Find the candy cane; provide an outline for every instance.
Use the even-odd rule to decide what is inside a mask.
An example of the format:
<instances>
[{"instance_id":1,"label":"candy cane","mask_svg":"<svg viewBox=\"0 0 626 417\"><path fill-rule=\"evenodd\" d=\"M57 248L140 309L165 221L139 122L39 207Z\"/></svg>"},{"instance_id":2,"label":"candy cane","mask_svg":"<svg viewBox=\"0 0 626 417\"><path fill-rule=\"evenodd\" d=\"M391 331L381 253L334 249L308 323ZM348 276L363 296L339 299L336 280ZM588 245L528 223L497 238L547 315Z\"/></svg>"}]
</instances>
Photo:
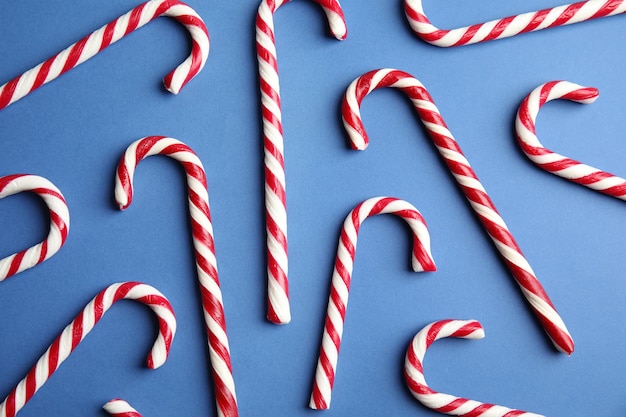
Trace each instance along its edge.
<instances>
[{"instance_id":1,"label":"candy cane","mask_svg":"<svg viewBox=\"0 0 626 417\"><path fill-rule=\"evenodd\" d=\"M480 323L474 320L443 320L429 324L416 334L408 348L405 359L405 378L410 391L423 405L435 411L448 415L482 417L544 417L540 415L497 405L483 403L438 392L429 387L426 382L423 371L423 361L426 351L434 341L447 337L451 337L476 340L484 338L484 330Z\"/></svg>"},{"instance_id":2,"label":"candy cane","mask_svg":"<svg viewBox=\"0 0 626 417\"><path fill-rule=\"evenodd\" d=\"M383 87L393 87L401 90L410 97L413 105L441 156L453 175L459 186L514 277L525 297L557 349L568 354L574 350L573 341L566 327L522 252L461 150L458 144L448 129L431 96L422 84L408 73L391 69L382 69L370 72L356 79L348 88L344 97L342 108L343 121L353 149L362 150L366 148L369 141L360 114L360 105L365 96L375 89Z\"/></svg>"},{"instance_id":3,"label":"candy cane","mask_svg":"<svg viewBox=\"0 0 626 417\"><path fill-rule=\"evenodd\" d=\"M142 415L123 399L114 399L104 404L103 408L107 413L113 417L142 417Z\"/></svg>"},{"instance_id":4,"label":"candy cane","mask_svg":"<svg viewBox=\"0 0 626 417\"><path fill-rule=\"evenodd\" d=\"M163 81L166 89L175 95L193 78L198 74L205 64L209 50L209 36L206 26L198 14L186 4L176 0L152 0L144 3L99 29L40 64L8 82L0 87L0 110L22 98L41 86L53 80L84 62L123 37L161 16L172 17L184 25L191 35L192 45L191 55L165 77Z\"/></svg>"},{"instance_id":5,"label":"candy cane","mask_svg":"<svg viewBox=\"0 0 626 417\"><path fill-rule=\"evenodd\" d=\"M157 315L159 326L159 333L147 359L148 368L155 369L163 365L169 354L170 347L176 331L176 322L173 310L167 299L157 290L145 284L134 282L126 282L111 285L97 295L72 322L68 325L36 363L26 376L0 405L0 417L14 417L46 382L100 320L113 304L123 299L135 300L148 306Z\"/></svg>"},{"instance_id":6,"label":"candy cane","mask_svg":"<svg viewBox=\"0 0 626 417\"><path fill-rule=\"evenodd\" d=\"M309 407L315 409L329 409L343 330L356 249L358 233L362 223L366 218L380 214L393 214L407 222L413 234L412 267L415 272L436 270L430 249L430 238L426 224L422 216L414 206L405 201L389 197L377 197L366 200L355 207L350 213L345 220L339 242L335 265L331 281L331 289L321 347Z\"/></svg>"},{"instance_id":7,"label":"candy cane","mask_svg":"<svg viewBox=\"0 0 626 417\"><path fill-rule=\"evenodd\" d=\"M35 175L18 174L0 177L0 199L12 195L25 191L34 192L43 199L48 208L50 216L50 227L48 236L43 242L4 258L0 260L0 281L32 267L45 261L58 252L65 242L69 231L70 221L68 208L64 197L56 186L46 179Z\"/></svg>"},{"instance_id":8,"label":"candy cane","mask_svg":"<svg viewBox=\"0 0 626 417\"><path fill-rule=\"evenodd\" d=\"M133 181L135 169L139 161L151 155L164 155L179 161L185 170L188 187L188 198L192 227L193 244L195 249L197 273L200 285L202 303L214 380L218 415L232 417L237 416L238 412L228 340L226 330L225 316L220 287L214 245L213 230L210 213L206 175L200 160L191 148L176 139L160 136L150 136L136 141L127 148L118 165L115 188L115 196L121 210L128 208L133 198Z\"/></svg>"},{"instance_id":9,"label":"candy cane","mask_svg":"<svg viewBox=\"0 0 626 417\"><path fill-rule=\"evenodd\" d=\"M598 89L591 87L585 87L565 81L553 81L541 85L531 92L523 101L518 111L515 124L519 145L528 158L539 167L551 173L578 184L622 200L626 200L626 179L613 175L564 156L547 149L540 143L537 136L535 123L540 108L547 102L557 99L564 99L585 104L593 103L598 97Z\"/></svg>"},{"instance_id":10,"label":"candy cane","mask_svg":"<svg viewBox=\"0 0 626 417\"><path fill-rule=\"evenodd\" d=\"M579 2L503 18L460 28L448 30L438 28L431 23L423 11L422 0L405 0L405 12L410 25L415 34L428 43L441 47L448 47L465 45L509 37L528 32L577 23L598 18L620 14L626 12L626 0L591 0Z\"/></svg>"},{"instance_id":11,"label":"candy cane","mask_svg":"<svg viewBox=\"0 0 626 417\"><path fill-rule=\"evenodd\" d=\"M287 228L283 140L283 135L278 72L274 31L273 13L282 5L291 0L262 0L259 7L256 22L256 45L259 70L263 128L265 176L265 203L266 213L268 296L268 319L272 322L279 324L289 323L291 319L289 303L288 276L288 261ZM339 40L344 40L348 34L342 8L337 0L312 0L323 8L329 23L331 33Z\"/></svg>"}]
</instances>

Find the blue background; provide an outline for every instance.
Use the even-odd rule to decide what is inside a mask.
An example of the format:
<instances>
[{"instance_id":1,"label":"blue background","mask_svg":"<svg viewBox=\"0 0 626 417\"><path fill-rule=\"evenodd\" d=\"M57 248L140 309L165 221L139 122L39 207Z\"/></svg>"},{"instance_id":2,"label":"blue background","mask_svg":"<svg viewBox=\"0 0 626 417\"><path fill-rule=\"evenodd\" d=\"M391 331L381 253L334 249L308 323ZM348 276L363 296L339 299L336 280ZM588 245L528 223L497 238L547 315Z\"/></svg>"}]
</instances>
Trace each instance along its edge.
<instances>
[{"instance_id":1,"label":"blue background","mask_svg":"<svg viewBox=\"0 0 626 417\"><path fill-rule=\"evenodd\" d=\"M442 340L426 356L426 379L438 391L553 416L623 416L626 412L623 378L626 373L625 291L626 206L621 202L545 173L529 163L514 139L514 115L523 97L542 82L561 79L600 88L600 99L590 106L553 101L540 112L537 134L547 147L610 172L624 175L625 17L613 17L462 48L440 49L424 43L409 30L400 1L342 1L350 33L343 43L330 38L321 8L309 1L295 1L280 8L275 17L285 133L292 323L281 327L267 323L261 126L254 35L257 0L188 1L205 21L211 35L211 51L205 69L176 97L161 87L161 78L189 54L186 30L170 18L157 19L69 73L0 112L0 174L31 173L47 177L63 191L71 212L71 229L66 245L50 260L0 284L0 396L6 396L58 334L97 292L114 282L137 280L156 286L172 301L180 327L166 366L150 372L143 363L157 329L148 308L129 302L118 303L19 415L105 415L98 407L113 397L123 397L147 417L216 415L191 243L183 172L173 160L153 157L139 164L135 200L128 212L118 212L112 199L116 161L131 142L147 135L170 135L192 146L205 163L239 407L241 416L373 415L434 416L407 391L402 374L405 349L415 333L427 323L446 318L479 319L488 335L481 341ZM407 99L392 89L379 90L365 100L361 112L372 143L366 152L350 151L340 120L339 105L346 86L364 71L391 66L413 74L427 86L446 121L573 335L577 349L571 357L556 353L422 129ZM369 219L362 228L331 410L315 412L307 408L319 347L337 242L344 217L360 200L379 195L399 196L418 207L428 222L438 273L416 274L410 271L409 235L404 224L391 215ZM131 0L37 1L14 2L0 16L0 74L4 83L136 6ZM36 196L21 194L0 201L0 257L41 241L49 231L46 209ZM451 28L553 6L554 0L438 2L427 0L424 8L435 25Z\"/></svg>"}]
</instances>

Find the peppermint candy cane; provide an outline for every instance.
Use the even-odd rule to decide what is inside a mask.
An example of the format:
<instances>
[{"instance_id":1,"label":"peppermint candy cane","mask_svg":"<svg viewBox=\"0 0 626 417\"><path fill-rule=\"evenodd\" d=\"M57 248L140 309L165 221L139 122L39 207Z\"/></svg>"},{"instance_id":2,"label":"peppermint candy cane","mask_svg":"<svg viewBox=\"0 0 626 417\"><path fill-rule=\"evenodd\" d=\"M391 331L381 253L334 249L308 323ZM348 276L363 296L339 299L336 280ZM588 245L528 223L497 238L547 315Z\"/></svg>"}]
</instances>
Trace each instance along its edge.
<instances>
[{"instance_id":1,"label":"peppermint candy cane","mask_svg":"<svg viewBox=\"0 0 626 417\"><path fill-rule=\"evenodd\" d=\"M192 8L177 0L152 0L144 3L99 29L40 64L8 82L0 87L0 110L22 98L41 86L51 81L89 59L110 45L160 16L167 16L175 19L185 26L191 36L192 44L191 55L165 77L163 81L166 89L175 95L193 78L197 75L204 66L209 52L209 37L207 29L201 18Z\"/></svg>"},{"instance_id":2,"label":"peppermint candy cane","mask_svg":"<svg viewBox=\"0 0 626 417\"><path fill-rule=\"evenodd\" d=\"M63 331L32 368L26 376L0 405L0 417L14 417L46 382L58 368L68 357L111 307L116 302L124 299L135 300L148 306L157 315L159 326L159 333L147 359L148 368L155 369L163 365L169 354L170 347L176 331L176 322L173 310L168 300L156 289L148 285L135 282L125 282L111 285L97 295L84 309Z\"/></svg>"},{"instance_id":3,"label":"peppermint candy cane","mask_svg":"<svg viewBox=\"0 0 626 417\"><path fill-rule=\"evenodd\" d=\"M348 88L345 94L342 106L342 117L352 148L356 150L364 150L369 142L360 114L360 105L365 96L377 88L388 87L398 88L407 94L441 156L453 175L459 186L514 277L525 297L557 349L568 354L573 353L574 345L571 336L548 296L522 252L461 150L458 144L448 129L431 96L422 84L408 73L391 69L382 69L369 72L355 80Z\"/></svg>"},{"instance_id":4,"label":"peppermint candy cane","mask_svg":"<svg viewBox=\"0 0 626 417\"><path fill-rule=\"evenodd\" d=\"M409 23L415 34L428 43L441 47L460 46L515 36L519 34L560 26L572 24L598 18L620 14L626 12L626 0L591 0L579 2L503 18L460 28L448 30L438 28L431 23L423 11L422 0L405 0L405 12Z\"/></svg>"},{"instance_id":5,"label":"peppermint candy cane","mask_svg":"<svg viewBox=\"0 0 626 417\"><path fill-rule=\"evenodd\" d=\"M585 104L593 103L597 98L599 93L597 89L592 87L585 87L565 81L553 81L541 85L532 91L523 101L517 113L515 124L519 145L528 158L539 167L546 171L599 192L615 197L622 200L626 200L626 179L613 175L564 156L543 147L537 136L535 123L540 108L547 102L557 99L564 99Z\"/></svg>"},{"instance_id":6,"label":"peppermint candy cane","mask_svg":"<svg viewBox=\"0 0 626 417\"><path fill-rule=\"evenodd\" d=\"M48 236L43 242L4 258L0 260L0 281L39 264L48 259L58 252L65 242L69 232L70 221L68 208L64 197L58 188L45 178L34 175L19 174L0 177L0 199L12 195L25 191L34 192L43 199L48 208L50 216L50 227Z\"/></svg>"},{"instance_id":7,"label":"peppermint candy cane","mask_svg":"<svg viewBox=\"0 0 626 417\"><path fill-rule=\"evenodd\" d=\"M423 369L423 361L426 351L434 341L447 337L451 337L476 340L484 338L484 331L480 323L474 320L442 320L430 324L423 328L413 339L407 350L405 361L405 378L409 389L413 395L417 399L425 406L440 413L459 416L488 417L544 417L540 415L497 405L483 403L438 392L429 387L425 380Z\"/></svg>"},{"instance_id":8,"label":"peppermint candy cane","mask_svg":"<svg viewBox=\"0 0 626 417\"><path fill-rule=\"evenodd\" d=\"M436 267L430 251L430 238L425 221L417 209L408 202L390 197L377 197L366 200L355 207L350 213L345 220L339 241L335 265L331 281L331 289L321 347L309 407L313 409L328 409L330 405L345 317L357 243L357 238L362 222L369 217L381 214L393 214L403 219L410 226L413 236L412 265L414 272L435 271Z\"/></svg>"},{"instance_id":9,"label":"peppermint candy cane","mask_svg":"<svg viewBox=\"0 0 626 417\"><path fill-rule=\"evenodd\" d=\"M142 415L123 399L114 399L104 404L103 408L107 413L113 417L142 417Z\"/></svg>"},{"instance_id":10,"label":"peppermint candy cane","mask_svg":"<svg viewBox=\"0 0 626 417\"><path fill-rule=\"evenodd\" d=\"M282 122L278 70L274 32L273 14L281 6L291 0L262 0L259 7L256 22L256 47L258 59L263 126L265 181L265 198L267 243L268 307L267 319L276 324L285 324L290 322L291 318L289 303L288 276L288 262L287 225ZM323 8L329 23L331 33L339 40L344 40L348 34L342 8L337 0L312 0Z\"/></svg>"},{"instance_id":11,"label":"peppermint candy cane","mask_svg":"<svg viewBox=\"0 0 626 417\"><path fill-rule=\"evenodd\" d=\"M218 416L237 417L238 412L228 339L226 329L225 315L219 281L214 245L213 230L210 213L206 176L202 163L193 150L183 143L175 139L161 136L149 136L136 141L129 146L122 157L118 166L115 187L115 196L121 210L128 208L133 198L133 180L136 167L140 160L152 155L165 155L182 163L187 178L189 210L191 218L193 243L195 249L197 273L200 285L201 297L206 328L215 388Z\"/></svg>"}]
</instances>

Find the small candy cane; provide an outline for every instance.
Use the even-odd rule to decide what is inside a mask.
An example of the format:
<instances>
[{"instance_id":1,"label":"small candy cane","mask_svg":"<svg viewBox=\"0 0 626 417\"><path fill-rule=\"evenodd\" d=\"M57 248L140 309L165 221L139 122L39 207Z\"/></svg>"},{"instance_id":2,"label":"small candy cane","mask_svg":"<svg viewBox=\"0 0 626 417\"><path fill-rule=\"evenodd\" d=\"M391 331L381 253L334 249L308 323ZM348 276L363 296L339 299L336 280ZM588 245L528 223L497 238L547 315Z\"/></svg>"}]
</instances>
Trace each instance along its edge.
<instances>
[{"instance_id":1,"label":"small candy cane","mask_svg":"<svg viewBox=\"0 0 626 417\"><path fill-rule=\"evenodd\" d=\"M113 399L105 404L103 407L104 410L113 417L142 417L142 415L123 399Z\"/></svg>"},{"instance_id":2,"label":"small candy cane","mask_svg":"<svg viewBox=\"0 0 626 417\"><path fill-rule=\"evenodd\" d=\"M46 179L35 175L18 174L0 177L0 199L15 194L26 191L35 193L43 199L48 208L50 216L50 229L46 240L36 245L0 260L0 281L39 264L48 259L58 252L65 242L69 232L70 221L68 208L64 197L56 186Z\"/></svg>"},{"instance_id":3,"label":"small candy cane","mask_svg":"<svg viewBox=\"0 0 626 417\"><path fill-rule=\"evenodd\" d=\"M474 320L442 320L430 324L423 328L413 339L407 350L405 361L405 378L409 389L413 395L417 399L425 406L435 411L445 414L459 416L486 417L544 417L540 415L497 405L483 403L438 392L429 387L425 380L423 369L423 361L426 351L434 341L447 337L451 337L476 340L484 338L484 331L480 323Z\"/></svg>"},{"instance_id":4,"label":"small candy cane","mask_svg":"<svg viewBox=\"0 0 626 417\"><path fill-rule=\"evenodd\" d=\"M219 282L208 196L206 176L202 163L193 150L183 143L175 139L161 136L150 136L136 141L127 148L118 165L115 188L115 196L121 210L128 208L133 198L133 180L136 167L139 161L151 155L164 155L179 161L185 170L188 187L188 200L192 226L192 234L195 251L197 272L200 285L202 303L214 380L218 415L232 417L238 416L238 412L228 339L226 332L225 314Z\"/></svg>"},{"instance_id":5,"label":"small candy cane","mask_svg":"<svg viewBox=\"0 0 626 417\"><path fill-rule=\"evenodd\" d=\"M164 87L175 95L193 78L199 73L205 64L209 51L209 36L206 26L198 14L186 4L176 0L151 0L137 7L65 49L49 59L10 81L0 87L0 110L17 101L41 86L51 81L89 59L110 45L160 16L172 17L184 25L191 35L192 45L191 55L164 78Z\"/></svg>"},{"instance_id":6,"label":"small candy cane","mask_svg":"<svg viewBox=\"0 0 626 417\"><path fill-rule=\"evenodd\" d=\"M156 289L148 285L135 282L125 282L111 285L97 295L84 309L63 331L37 362L27 375L0 405L0 417L14 417L46 382L71 353L95 326L115 302L125 299L135 300L148 306L157 315L159 326L159 333L147 359L148 368L155 369L164 364L169 354L171 344L176 331L176 322L173 310L168 300Z\"/></svg>"},{"instance_id":7,"label":"small candy cane","mask_svg":"<svg viewBox=\"0 0 626 417\"><path fill-rule=\"evenodd\" d=\"M515 124L519 145L528 158L539 167L544 170L578 184L622 200L626 200L626 179L613 175L564 156L543 147L537 136L535 123L540 108L547 102L557 99L564 99L585 104L593 103L598 97L598 89L591 87L585 87L565 81L553 81L541 85L531 92L523 101L518 111Z\"/></svg>"},{"instance_id":8,"label":"small candy cane","mask_svg":"<svg viewBox=\"0 0 626 417\"><path fill-rule=\"evenodd\" d=\"M574 346L572 338L545 291L495 207L447 126L429 93L422 84L408 73L391 69L382 69L369 72L355 80L347 89L342 106L343 121L353 149L364 150L369 142L360 113L360 105L365 96L377 88L386 87L398 88L407 94L441 156L488 234L508 267L530 305L557 349L568 354L573 353Z\"/></svg>"},{"instance_id":9,"label":"small candy cane","mask_svg":"<svg viewBox=\"0 0 626 417\"><path fill-rule=\"evenodd\" d=\"M339 241L338 249L331 284L331 290L320 352L309 407L313 409L329 409L343 330L356 249L358 233L362 223L366 218L380 214L394 214L407 222L413 234L412 267L415 272L437 270L430 251L430 238L426 224L422 216L417 209L408 202L390 197L377 197L366 200L355 207L346 218Z\"/></svg>"},{"instance_id":10,"label":"small candy cane","mask_svg":"<svg viewBox=\"0 0 626 417\"><path fill-rule=\"evenodd\" d=\"M273 14L281 6L291 0L262 0L259 7L256 22L256 45L259 70L263 128L265 176L265 203L266 213L268 296L268 320L277 324L285 324L290 322L291 318L289 302L288 277L288 263L287 224L283 143L283 135L278 70L274 32ZM312 0L323 8L329 23L331 33L339 40L344 40L348 34L342 8L337 0Z\"/></svg>"},{"instance_id":11,"label":"small candy cane","mask_svg":"<svg viewBox=\"0 0 626 417\"><path fill-rule=\"evenodd\" d=\"M508 17L450 30L440 29L431 24L424 12L421 0L405 0L405 12L410 25L415 34L428 43L441 47L451 47L471 44L510 37L523 33L554 27L572 24L598 18L620 14L626 12L626 0L592 0L574 3Z\"/></svg>"}]
</instances>

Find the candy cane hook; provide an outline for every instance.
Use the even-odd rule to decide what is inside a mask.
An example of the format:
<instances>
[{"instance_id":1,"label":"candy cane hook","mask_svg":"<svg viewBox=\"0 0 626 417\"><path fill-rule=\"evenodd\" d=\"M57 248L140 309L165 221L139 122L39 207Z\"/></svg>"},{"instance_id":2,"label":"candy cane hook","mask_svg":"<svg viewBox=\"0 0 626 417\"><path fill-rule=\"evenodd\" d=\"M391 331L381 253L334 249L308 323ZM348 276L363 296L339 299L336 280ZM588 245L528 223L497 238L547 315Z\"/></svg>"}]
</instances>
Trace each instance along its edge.
<instances>
[{"instance_id":1,"label":"candy cane hook","mask_svg":"<svg viewBox=\"0 0 626 417\"><path fill-rule=\"evenodd\" d=\"M202 303L216 394L218 416L236 417L238 412L228 339L226 332L225 316L220 287L214 245L213 230L210 213L206 176L202 163L193 150L183 143L175 139L161 136L150 136L136 141L127 148L118 165L115 188L115 196L121 210L128 208L133 198L133 181L135 169L140 160L152 155L164 155L179 161L185 170L188 187L188 198L192 227L193 244L195 249L197 273L200 286Z\"/></svg>"},{"instance_id":2,"label":"candy cane hook","mask_svg":"<svg viewBox=\"0 0 626 417\"><path fill-rule=\"evenodd\" d=\"M436 340L447 337L451 337L476 340L484 338L484 330L480 323L474 320L442 320L427 325L414 337L407 350L405 361L405 378L411 394L425 406L435 411L445 414L459 416L490 417L544 417L540 415L497 405L489 404L437 392L428 386L425 380L423 369L423 362L426 351Z\"/></svg>"},{"instance_id":3,"label":"candy cane hook","mask_svg":"<svg viewBox=\"0 0 626 417\"><path fill-rule=\"evenodd\" d=\"M48 236L43 242L4 258L0 260L0 281L39 264L50 258L62 247L66 240L69 232L70 221L68 208L64 197L58 188L45 178L33 175L18 174L0 177L0 199L12 195L25 191L34 192L43 199L48 208L50 216L50 227Z\"/></svg>"},{"instance_id":4,"label":"candy cane hook","mask_svg":"<svg viewBox=\"0 0 626 417\"><path fill-rule=\"evenodd\" d=\"M369 217L381 214L393 214L403 219L410 226L413 236L412 265L414 272L435 271L436 267L430 251L430 238L425 221L417 209L408 202L390 197L377 197L366 200L355 207L347 217L344 223L339 242L335 265L331 281L331 289L321 347L309 407L315 409L329 409L343 330L356 249L357 239L362 222Z\"/></svg>"},{"instance_id":5,"label":"candy cane hook","mask_svg":"<svg viewBox=\"0 0 626 417\"><path fill-rule=\"evenodd\" d=\"M442 47L448 47L466 45L514 36L523 33L577 23L598 18L620 14L626 12L626 0L591 0L579 2L503 18L460 28L448 30L438 28L431 23L423 11L422 0L405 0L405 12L410 25L415 34L430 44Z\"/></svg>"},{"instance_id":6,"label":"candy cane hook","mask_svg":"<svg viewBox=\"0 0 626 417\"><path fill-rule=\"evenodd\" d=\"M265 178L265 203L266 215L268 296L268 319L277 324L290 323L291 317L289 305L287 223L285 185L283 132L278 71L274 30L273 14L281 6L291 0L262 0L259 7L256 22L256 46L258 59L263 127ZM323 8L329 23L331 33L339 40L345 39L347 35L346 24L341 6L337 0L312 0Z\"/></svg>"},{"instance_id":7,"label":"candy cane hook","mask_svg":"<svg viewBox=\"0 0 626 417\"><path fill-rule=\"evenodd\" d=\"M523 101L518 111L515 124L519 145L528 158L539 167L544 170L578 184L622 200L626 200L626 179L614 175L582 163L547 149L540 143L536 133L536 119L541 106L552 100L563 99L585 104L593 103L597 98L599 93L597 89L592 87L585 87L565 81L553 81L541 85L532 91Z\"/></svg>"},{"instance_id":8,"label":"candy cane hook","mask_svg":"<svg viewBox=\"0 0 626 417\"><path fill-rule=\"evenodd\" d=\"M369 142L360 114L360 105L365 96L377 88L388 87L398 88L409 96L417 113L442 157L484 228L489 235L540 322L557 349L568 354L573 353L574 346L572 338L545 291L495 207L444 121L431 96L422 84L408 73L391 69L382 69L369 72L355 80L348 88L345 94L342 106L342 114L344 125L349 137L352 148L356 150L364 150Z\"/></svg>"},{"instance_id":9,"label":"candy cane hook","mask_svg":"<svg viewBox=\"0 0 626 417\"><path fill-rule=\"evenodd\" d=\"M14 417L46 382L77 346L95 326L114 303L123 299L135 300L148 306L157 315L159 326L159 333L147 359L148 368L155 369L163 365L169 354L170 347L176 331L176 322L173 310L168 300L156 289L145 284L134 282L127 282L114 284L101 291L63 331L36 363L26 376L0 405L0 417Z\"/></svg>"},{"instance_id":10,"label":"candy cane hook","mask_svg":"<svg viewBox=\"0 0 626 417\"><path fill-rule=\"evenodd\" d=\"M161 16L171 17L183 24L190 34L192 42L191 55L165 77L163 81L166 89L175 95L193 78L199 73L204 66L209 52L209 35L206 27L200 16L191 8L178 0L150 0L137 7L87 36L47 60L10 81L0 87L0 110L22 98L41 86L51 81L89 59L110 45L144 25Z\"/></svg>"}]
</instances>

